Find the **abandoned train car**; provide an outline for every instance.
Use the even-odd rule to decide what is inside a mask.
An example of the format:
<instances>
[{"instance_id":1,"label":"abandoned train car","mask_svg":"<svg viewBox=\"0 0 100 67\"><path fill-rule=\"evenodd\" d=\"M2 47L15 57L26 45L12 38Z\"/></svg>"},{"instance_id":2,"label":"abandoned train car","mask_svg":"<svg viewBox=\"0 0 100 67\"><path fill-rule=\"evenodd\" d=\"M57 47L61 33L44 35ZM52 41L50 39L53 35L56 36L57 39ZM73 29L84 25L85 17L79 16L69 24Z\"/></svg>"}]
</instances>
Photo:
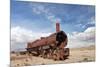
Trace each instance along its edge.
<instances>
[{"instance_id":1,"label":"abandoned train car","mask_svg":"<svg viewBox=\"0 0 100 67\"><path fill-rule=\"evenodd\" d=\"M31 54L35 56L40 56L40 57L52 59L57 60L63 60L67 58L68 58L69 54L69 48L65 48L66 45L67 47L68 40L67 36L65 32L60 30L60 25L57 21L56 26L56 32L47 37L42 37L39 39L32 42L28 42L26 50Z\"/></svg>"}]
</instances>

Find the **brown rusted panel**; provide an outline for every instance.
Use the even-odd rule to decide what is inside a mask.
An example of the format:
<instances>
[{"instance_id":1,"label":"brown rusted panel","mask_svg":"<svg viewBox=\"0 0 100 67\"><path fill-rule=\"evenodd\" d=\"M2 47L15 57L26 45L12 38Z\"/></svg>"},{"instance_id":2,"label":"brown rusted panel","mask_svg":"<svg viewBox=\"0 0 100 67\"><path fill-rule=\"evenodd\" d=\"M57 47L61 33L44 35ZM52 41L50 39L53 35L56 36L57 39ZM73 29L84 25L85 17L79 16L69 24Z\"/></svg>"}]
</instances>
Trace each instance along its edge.
<instances>
[{"instance_id":1,"label":"brown rusted panel","mask_svg":"<svg viewBox=\"0 0 100 67\"><path fill-rule=\"evenodd\" d=\"M52 44L56 42L56 36L52 37L47 38L47 43L48 45Z\"/></svg>"},{"instance_id":2,"label":"brown rusted panel","mask_svg":"<svg viewBox=\"0 0 100 67\"><path fill-rule=\"evenodd\" d=\"M31 44L33 48L34 47L46 45L46 39L40 39L42 40L38 40L37 42Z\"/></svg>"},{"instance_id":3,"label":"brown rusted panel","mask_svg":"<svg viewBox=\"0 0 100 67\"><path fill-rule=\"evenodd\" d=\"M30 44L27 45L30 45L30 47L28 46L27 48L37 47L40 46L49 45L54 43L55 41L56 43L56 34L55 33L53 34L49 35L51 36L45 37L41 37L40 41L39 39L34 41Z\"/></svg>"},{"instance_id":4,"label":"brown rusted panel","mask_svg":"<svg viewBox=\"0 0 100 67\"><path fill-rule=\"evenodd\" d=\"M41 46L50 45L56 46L57 41L56 40L56 33L51 34L50 36L46 37L40 37L42 38L35 41L32 41L34 42L27 44L29 45L31 45L27 47L27 48L31 47L29 48ZM64 42L60 43L60 46L58 47L63 48L67 45L67 37ZM66 35L65 32L64 35Z\"/></svg>"},{"instance_id":5,"label":"brown rusted panel","mask_svg":"<svg viewBox=\"0 0 100 67\"><path fill-rule=\"evenodd\" d=\"M59 32L60 30L60 25L58 21L56 24L56 32Z\"/></svg>"}]
</instances>

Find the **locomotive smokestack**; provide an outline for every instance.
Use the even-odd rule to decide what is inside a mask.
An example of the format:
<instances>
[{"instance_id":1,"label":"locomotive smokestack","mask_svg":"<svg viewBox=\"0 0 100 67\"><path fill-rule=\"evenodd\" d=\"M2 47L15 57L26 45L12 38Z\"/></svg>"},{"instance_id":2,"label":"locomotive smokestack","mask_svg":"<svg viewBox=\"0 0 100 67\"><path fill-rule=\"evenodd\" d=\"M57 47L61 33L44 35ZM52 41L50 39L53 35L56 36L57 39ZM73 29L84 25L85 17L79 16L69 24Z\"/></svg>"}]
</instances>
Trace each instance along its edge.
<instances>
[{"instance_id":1,"label":"locomotive smokestack","mask_svg":"<svg viewBox=\"0 0 100 67\"><path fill-rule=\"evenodd\" d=\"M56 22L56 32L59 32L60 30L60 23L58 22Z\"/></svg>"}]
</instances>

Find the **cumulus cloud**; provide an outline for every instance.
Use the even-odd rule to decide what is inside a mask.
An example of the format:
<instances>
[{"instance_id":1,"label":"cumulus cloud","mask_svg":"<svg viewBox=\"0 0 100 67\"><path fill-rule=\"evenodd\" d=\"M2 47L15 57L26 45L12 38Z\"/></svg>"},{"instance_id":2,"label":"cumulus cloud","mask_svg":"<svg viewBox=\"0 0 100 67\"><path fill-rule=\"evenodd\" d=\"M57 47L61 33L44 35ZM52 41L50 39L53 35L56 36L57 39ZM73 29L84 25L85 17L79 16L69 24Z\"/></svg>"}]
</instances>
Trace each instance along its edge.
<instances>
[{"instance_id":1,"label":"cumulus cloud","mask_svg":"<svg viewBox=\"0 0 100 67\"><path fill-rule=\"evenodd\" d=\"M45 37L50 35L51 34L53 33L44 33L34 32L31 30L26 29L19 26L15 26L17 27L12 27L11 30L11 50L17 50L15 51L21 50L25 50L26 46L27 48L27 43L35 40L40 38L41 37ZM95 27L91 27L87 28L84 32L73 32L71 36L71 34L67 34L68 36L68 46L66 47L74 48L83 47L91 45L94 45L95 43Z\"/></svg>"},{"instance_id":2,"label":"cumulus cloud","mask_svg":"<svg viewBox=\"0 0 100 67\"><path fill-rule=\"evenodd\" d=\"M11 50L25 50L26 47L28 42L30 42L40 38L40 37L44 37L49 35L52 33L44 33L34 32L30 30L23 28L19 26L15 26L17 27L12 27L11 30Z\"/></svg>"},{"instance_id":3,"label":"cumulus cloud","mask_svg":"<svg viewBox=\"0 0 100 67\"><path fill-rule=\"evenodd\" d=\"M83 47L91 45L94 45L95 43L95 27L91 27L87 28L84 32L73 32L72 35L68 34L68 41L69 39L68 43L68 47L73 47L71 48L78 47Z\"/></svg>"}]
</instances>

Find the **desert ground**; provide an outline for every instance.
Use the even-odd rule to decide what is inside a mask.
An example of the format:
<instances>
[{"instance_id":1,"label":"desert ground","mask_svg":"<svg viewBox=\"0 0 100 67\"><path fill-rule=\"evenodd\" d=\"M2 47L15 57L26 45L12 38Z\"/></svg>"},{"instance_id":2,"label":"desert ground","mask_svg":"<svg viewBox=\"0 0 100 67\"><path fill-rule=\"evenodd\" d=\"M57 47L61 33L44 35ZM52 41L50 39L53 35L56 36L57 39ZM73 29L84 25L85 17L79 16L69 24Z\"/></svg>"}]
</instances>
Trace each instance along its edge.
<instances>
[{"instance_id":1,"label":"desert ground","mask_svg":"<svg viewBox=\"0 0 100 67\"><path fill-rule=\"evenodd\" d=\"M54 59L45 59L40 57L30 56L26 54L27 55L21 55L18 53L11 53L11 59L10 57L11 61L11 65L10 63L11 67L29 66L32 65L39 65L54 64L60 64L64 63L62 64L73 63L88 62L94 62L95 60L95 46L90 46L88 47L76 48L70 49L70 57L69 55L68 59L61 61L63 60L57 61L52 60Z\"/></svg>"}]
</instances>

